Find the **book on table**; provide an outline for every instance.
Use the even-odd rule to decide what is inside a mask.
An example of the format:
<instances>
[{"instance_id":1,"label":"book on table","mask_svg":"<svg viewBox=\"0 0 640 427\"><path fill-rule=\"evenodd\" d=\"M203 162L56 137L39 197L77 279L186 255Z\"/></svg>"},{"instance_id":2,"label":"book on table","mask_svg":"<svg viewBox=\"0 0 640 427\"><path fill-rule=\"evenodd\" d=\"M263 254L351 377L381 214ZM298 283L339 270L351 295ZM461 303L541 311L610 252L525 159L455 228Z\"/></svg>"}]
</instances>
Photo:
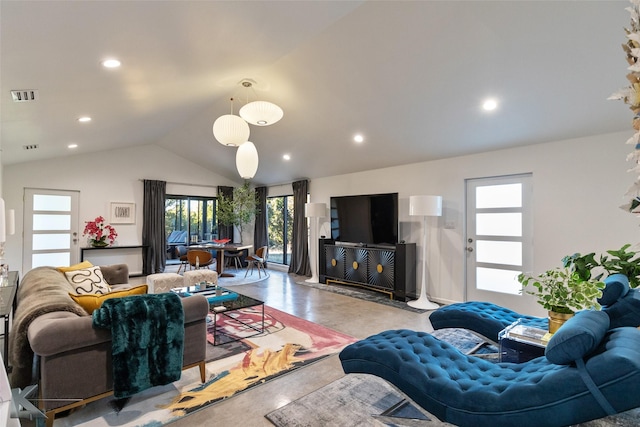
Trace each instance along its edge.
<instances>
[{"instance_id":1,"label":"book on table","mask_svg":"<svg viewBox=\"0 0 640 427\"><path fill-rule=\"evenodd\" d=\"M506 329L502 338L506 338L528 343L536 344L542 346L546 346L552 335L546 330L527 325L519 321L518 321Z\"/></svg>"},{"instance_id":2,"label":"book on table","mask_svg":"<svg viewBox=\"0 0 640 427\"><path fill-rule=\"evenodd\" d=\"M202 295L206 297L209 303L221 303L225 301L230 301L238 298L238 294L230 291L224 288L211 286L202 289L198 284L193 286L171 289L171 291L177 294L181 297L186 297L194 295Z\"/></svg>"}]
</instances>

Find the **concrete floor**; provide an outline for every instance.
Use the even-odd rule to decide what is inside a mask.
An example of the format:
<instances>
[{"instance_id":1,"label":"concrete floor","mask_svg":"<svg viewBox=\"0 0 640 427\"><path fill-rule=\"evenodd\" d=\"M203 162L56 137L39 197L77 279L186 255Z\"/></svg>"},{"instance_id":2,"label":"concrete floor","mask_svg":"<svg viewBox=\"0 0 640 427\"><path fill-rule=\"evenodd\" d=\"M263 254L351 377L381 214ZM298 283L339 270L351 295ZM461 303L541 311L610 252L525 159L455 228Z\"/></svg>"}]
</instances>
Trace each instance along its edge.
<instances>
[{"instance_id":1,"label":"concrete floor","mask_svg":"<svg viewBox=\"0 0 640 427\"><path fill-rule=\"evenodd\" d=\"M270 270L270 276L268 280L252 284L235 286L233 290L263 300L267 305L308 320L361 339L387 329L406 328L428 331L433 330L428 319L428 313L419 314L404 310L312 288L294 283L307 278ZM221 402L217 403L206 409L183 418L171 425L177 427L207 426L211 425L226 426L273 426L264 415L330 383L344 376L337 354L312 365L290 373Z\"/></svg>"}]
</instances>

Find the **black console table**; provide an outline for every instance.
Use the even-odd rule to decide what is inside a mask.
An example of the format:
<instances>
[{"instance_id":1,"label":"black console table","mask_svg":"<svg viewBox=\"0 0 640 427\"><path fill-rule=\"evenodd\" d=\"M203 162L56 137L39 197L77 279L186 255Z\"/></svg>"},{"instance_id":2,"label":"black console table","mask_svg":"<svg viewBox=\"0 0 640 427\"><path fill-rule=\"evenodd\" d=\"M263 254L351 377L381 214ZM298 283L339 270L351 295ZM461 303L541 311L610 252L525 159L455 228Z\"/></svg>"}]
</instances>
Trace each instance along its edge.
<instances>
[{"instance_id":1,"label":"black console table","mask_svg":"<svg viewBox=\"0 0 640 427\"><path fill-rule=\"evenodd\" d=\"M330 239L319 239L319 280L323 283L339 283L358 286L388 294L393 299L404 301L416 298L416 243L401 243L391 246L362 245L345 243L337 243Z\"/></svg>"},{"instance_id":2,"label":"black console table","mask_svg":"<svg viewBox=\"0 0 640 427\"><path fill-rule=\"evenodd\" d=\"M80 262L84 261L86 251L92 251L99 250L97 251L107 250L111 250L134 249L142 249L142 259L144 260L148 246L149 245L129 245L127 246L116 246L94 247L84 247L80 248ZM141 274L135 272L133 273L129 272L131 277L143 275Z\"/></svg>"}]
</instances>

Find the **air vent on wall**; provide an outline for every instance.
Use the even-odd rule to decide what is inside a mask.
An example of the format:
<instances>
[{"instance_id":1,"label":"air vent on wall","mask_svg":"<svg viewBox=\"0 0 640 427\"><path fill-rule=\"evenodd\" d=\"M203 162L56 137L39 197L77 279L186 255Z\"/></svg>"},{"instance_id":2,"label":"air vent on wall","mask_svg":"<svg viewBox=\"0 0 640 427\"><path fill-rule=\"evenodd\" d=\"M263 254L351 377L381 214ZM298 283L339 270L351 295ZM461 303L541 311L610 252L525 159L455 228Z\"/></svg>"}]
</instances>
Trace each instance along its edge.
<instances>
[{"instance_id":1,"label":"air vent on wall","mask_svg":"<svg viewBox=\"0 0 640 427\"><path fill-rule=\"evenodd\" d=\"M26 150L34 150L40 147L39 146L38 144L31 144L29 145L23 145L23 149Z\"/></svg>"},{"instance_id":2,"label":"air vent on wall","mask_svg":"<svg viewBox=\"0 0 640 427\"><path fill-rule=\"evenodd\" d=\"M29 102L38 100L39 96L38 94L38 90L12 90L11 92L12 98L14 102Z\"/></svg>"}]
</instances>

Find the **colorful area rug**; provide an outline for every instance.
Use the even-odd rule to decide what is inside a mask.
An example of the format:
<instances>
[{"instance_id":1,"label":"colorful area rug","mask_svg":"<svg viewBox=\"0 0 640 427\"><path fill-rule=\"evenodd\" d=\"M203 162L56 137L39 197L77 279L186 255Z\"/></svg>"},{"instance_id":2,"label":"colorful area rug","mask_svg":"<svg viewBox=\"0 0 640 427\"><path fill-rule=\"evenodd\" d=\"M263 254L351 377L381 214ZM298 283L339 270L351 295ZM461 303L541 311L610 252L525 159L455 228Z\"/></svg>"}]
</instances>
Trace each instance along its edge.
<instances>
[{"instance_id":1,"label":"colorful area rug","mask_svg":"<svg viewBox=\"0 0 640 427\"><path fill-rule=\"evenodd\" d=\"M150 389L134 396L118 411L116 401L111 397L94 402L64 418L56 419L54 427L74 426L109 427L115 426L130 427L157 427L167 424L219 401L268 381L293 370L301 368L337 352L356 339L325 327L288 314L265 305L265 331L254 336L255 331L245 325L257 325L262 321L260 308L240 310L236 319L218 316L218 326L225 334L241 336L254 335L250 337L218 346L208 345L207 358L207 380L203 385L199 379L199 370L195 368L184 371L180 380L170 385ZM207 340L212 341L212 325L210 325Z\"/></svg>"}]
</instances>

